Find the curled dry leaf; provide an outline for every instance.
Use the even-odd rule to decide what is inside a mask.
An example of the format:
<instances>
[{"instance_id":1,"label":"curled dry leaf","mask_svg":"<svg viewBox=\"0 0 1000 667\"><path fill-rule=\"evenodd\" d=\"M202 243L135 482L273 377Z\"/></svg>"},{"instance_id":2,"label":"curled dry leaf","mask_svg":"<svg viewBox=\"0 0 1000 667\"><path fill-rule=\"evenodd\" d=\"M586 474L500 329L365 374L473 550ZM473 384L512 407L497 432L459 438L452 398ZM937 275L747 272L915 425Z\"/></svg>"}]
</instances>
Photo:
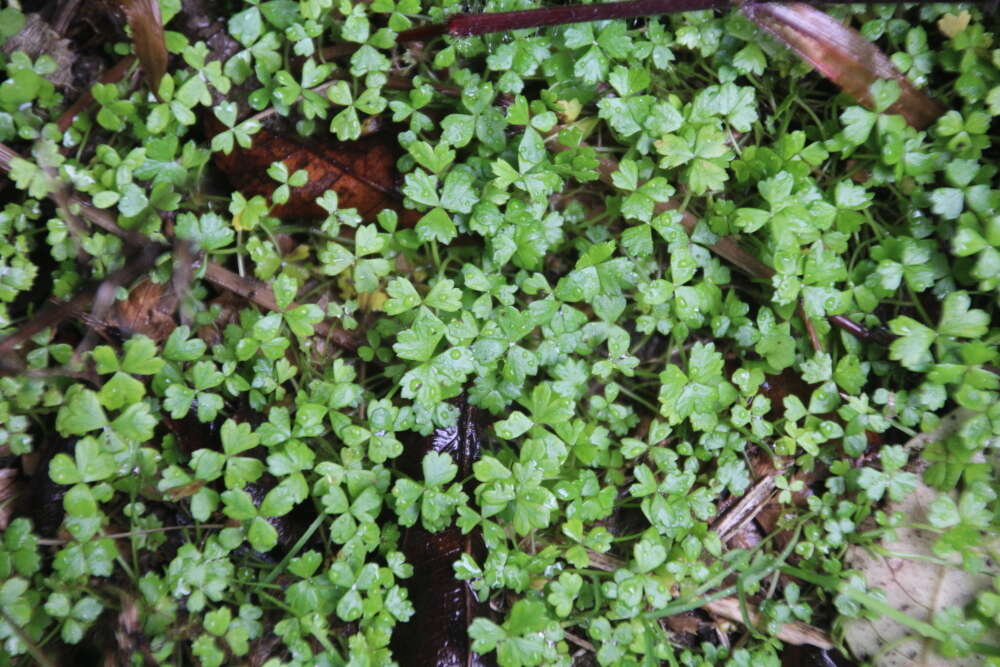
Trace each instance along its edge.
<instances>
[{"instance_id":1,"label":"curled dry leaf","mask_svg":"<svg viewBox=\"0 0 1000 667\"><path fill-rule=\"evenodd\" d=\"M160 81L166 71L168 54L165 45L161 13L157 0L116 0L116 4L124 13L131 29L135 52L145 72L151 88L154 92L158 90Z\"/></svg>"},{"instance_id":2,"label":"curled dry leaf","mask_svg":"<svg viewBox=\"0 0 1000 667\"><path fill-rule=\"evenodd\" d=\"M874 104L869 91L871 84L878 80L893 79L899 83L901 92L899 99L888 108L888 112L902 115L911 126L921 130L933 123L945 111L941 105L913 86L881 50L857 32L822 11L803 3L769 3L743 2L740 10L758 26L776 38L860 103L870 108Z\"/></svg>"},{"instance_id":3,"label":"curled dry leaf","mask_svg":"<svg viewBox=\"0 0 1000 667\"><path fill-rule=\"evenodd\" d=\"M931 622L935 613L951 607L960 608L972 601L980 591L991 586L992 578L984 574L974 574L961 569L960 562L954 566L937 564L938 556L931 551L938 534L914 527L926 523L931 502L941 494L922 483L902 501L885 508L886 513L900 512L906 517L905 528L897 529L897 538L882 545L890 554L904 554L910 557L890 557L878 555L859 547L850 547L846 559L849 566L862 572L869 587L882 589L887 604L920 621ZM983 664L980 655L963 658L945 658L934 652L930 642L914 637L911 629L886 616L852 621L846 628L845 641L857 658L874 660L877 667L962 667ZM982 637L982 641L997 644L997 637Z\"/></svg>"},{"instance_id":4,"label":"curled dry leaf","mask_svg":"<svg viewBox=\"0 0 1000 667\"><path fill-rule=\"evenodd\" d=\"M178 300L171 285L155 283L146 278L133 288L126 299L115 302L108 324L117 328L126 336L142 334L158 342L165 340L177 325L174 317L178 304Z\"/></svg>"}]
</instances>

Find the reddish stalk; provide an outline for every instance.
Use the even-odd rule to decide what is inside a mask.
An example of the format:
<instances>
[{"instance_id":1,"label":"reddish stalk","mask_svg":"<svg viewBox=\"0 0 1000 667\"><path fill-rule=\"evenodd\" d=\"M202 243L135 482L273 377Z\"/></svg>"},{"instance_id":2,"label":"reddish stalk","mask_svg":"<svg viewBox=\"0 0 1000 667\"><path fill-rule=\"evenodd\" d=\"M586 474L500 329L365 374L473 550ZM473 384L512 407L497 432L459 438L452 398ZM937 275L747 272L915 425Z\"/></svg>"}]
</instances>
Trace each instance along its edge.
<instances>
[{"instance_id":1,"label":"reddish stalk","mask_svg":"<svg viewBox=\"0 0 1000 667\"><path fill-rule=\"evenodd\" d=\"M890 344L896 338L890 333L882 329L869 329L842 315L828 315L829 322L844 331L863 341L869 341L884 345Z\"/></svg>"},{"instance_id":2,"label":"reddish stalk","mask_svg":"<svg viewBox=\"0 0 1000 667\"><path fill-rule=\"evenodd\" d=\"M603 20L633 18L664 14L715 9L736 8L757 3L751 1L729 0L627 0L622 2L612 2L587 5L571 5L485 14L455 14L443 23L424 26L401 32L396 39L399 43L428 40L443 35L462 37L515 30ZM852 0L815 0L816 4L850 4ZM887 0L886 4L902 4L906 0Z\"/></svg>"},{"instance_id":3,"label":"reddish stalk","mask_svg":"<svg viewBox=\"0 0 1000 667\"><path fill-rule=\"evenodd\" d=\"M455 14L444 23L420 27L402 32L398 37L399 42L422 41L445 34L455 37L479 35L513 30L601 20L628 18L661 14L731 7L729 0L628 0L623 2L602 3L590 5L570 5L486 14Z\"/></svg>"}]
</instances>

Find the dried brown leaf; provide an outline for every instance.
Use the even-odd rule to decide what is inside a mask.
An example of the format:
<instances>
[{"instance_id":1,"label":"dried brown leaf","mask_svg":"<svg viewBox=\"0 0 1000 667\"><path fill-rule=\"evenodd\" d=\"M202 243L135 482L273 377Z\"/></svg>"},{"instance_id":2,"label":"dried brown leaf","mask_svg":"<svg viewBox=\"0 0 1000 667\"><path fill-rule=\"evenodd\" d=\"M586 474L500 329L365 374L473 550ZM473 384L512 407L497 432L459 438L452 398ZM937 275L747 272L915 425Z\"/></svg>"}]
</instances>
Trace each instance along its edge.
<instances>
[{"instance_id":1,"label":"dried brown leaf","mask_svg":"<svg viewBox=\"0 0 1000 667\"><path fill-rule=\"evenodd\" d=\"M873 107L873 101L869 91L871 84L878 80L893 79L899 83L901 91L900 98L886 111L902 115L911 126L921 130L933 123L945 111L941 105L913 86L881 50L853 29L846 26L824 12L804 3L768 3L746 2L741 5L741 10L751 21L783 43L864 106Z\"/></svg>"},{"instance_id":2,"label":"dried brown leaf","mask_svg":"<svg viewBox=\"0 0 1000 667\"><path fill-rule=\"evenodd\" d=\"M479 529L465 535L454 525L436 533L431 533L418 524L407 529L403 539L403 551L415 570L406 584L415 613L394 635L393 655L403 667L444 666L488 667L496 664L494 653L480 655L473 652L468 634L468 627L475 617L489 617L489 607L477 598L469 583L455 578L454 563L466 553L481 561L485 556L485 549ZM437 429L430 437L408 443L399 462L404 469L415 469L428 452L448 453L459 468L458 478L469 477L473 463L480 457L482 436L477 410L462 399L458 421L454 427Z\"/></svg>"},{"instance_id":3,"label":"dried brown leaf","mask_svg":"<svg viewBox=\"0 0 1000 667\"><path fill-rule=\"evenodd\" d=\"M289 217L320 218L327 214L315 201L329 189L337 193L340 208L356 208L363 218L370 220L384 208L400 209L401 199L396 189L395 154L387 135L379 134L348 142L325 141L317 138L298 139L290 132L273 131L265 127L254 135L252 146L247 149L237 148L228 155L215 153L216 164L245 196L261 195L270 196L278 184L266 174L272 162L283 162L291 174L300 169L308 173L308 182L302 187L292 188L289 201L272 209L272 214L280 218Z\"/></svg>"},{"instance_id":4,"label":"dried brown leaf","mask_svg":"<svg viewBox=\"0 0 1000 667\"><path fill-rule=\"evenodd\" d=\"M116 0L116 4L124 12L131 30L135 52L145 72L151 88L155 93L159 88L159 83L166 71L168 54L165 45L163 25L158 0Z\"/></svg>"},{"instance_id":5,"label":"dried brown leaf","mask_svg":"<svg viewBox=\"0 0 1000 667\"><path fill-rule=\"evenodd\" d=\"M14 468L4 468L0 470L0 531L6 530L11 520L14 507L12 500L18 495L17 483L18 477L18 471Z\"/></svg>"},{"instance_id":6,"label":"dried brown leaf","mask_svg":"<svg viewBox=\"0 0 1000 667\"><path fill-rule=\"evenodd\" d=\"M126 299L115 302L111 315L107 323L118 328L126 335L141 334L159 342L165 340L177 325L174 317L178 304L178 299L171 285L165 284L158 284L146 279L133 288Z\"/></svg>"}]
</instances>

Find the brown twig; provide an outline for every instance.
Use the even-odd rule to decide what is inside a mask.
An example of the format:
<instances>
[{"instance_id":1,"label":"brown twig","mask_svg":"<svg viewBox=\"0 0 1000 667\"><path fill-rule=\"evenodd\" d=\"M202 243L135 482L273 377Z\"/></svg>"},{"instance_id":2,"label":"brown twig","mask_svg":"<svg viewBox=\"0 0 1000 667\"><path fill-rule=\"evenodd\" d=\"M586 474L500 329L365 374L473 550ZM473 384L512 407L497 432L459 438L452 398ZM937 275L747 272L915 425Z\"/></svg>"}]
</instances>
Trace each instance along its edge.
<instances>
[{"instance_id":1,"label":"brown twig","mask_svg":"<svg viewBox=\"0 0 1000 667\"><path fill-rule=\"evenodd\" d=\"M775 488L774 478L781 473L776 470L771 474L767 474L755 483L753 487L742 497L738 503L715 521L711 527L719 536L720 540L724 543L730 539L741 527L752 521L765 505L767 500Z\"/></svg>"},{"instance_id":2,"label":"brown twig","mask_svg":"<svg viewBox=\"0 0 1000 667\"><path fill-rule=\"evenodd\" d=\"M814 323L805 311L802 301L800 300L797 307L797 311L804 325L812 347L815 352L820 352L824 351L824 347Z\"/></svg>"}]
</instances>

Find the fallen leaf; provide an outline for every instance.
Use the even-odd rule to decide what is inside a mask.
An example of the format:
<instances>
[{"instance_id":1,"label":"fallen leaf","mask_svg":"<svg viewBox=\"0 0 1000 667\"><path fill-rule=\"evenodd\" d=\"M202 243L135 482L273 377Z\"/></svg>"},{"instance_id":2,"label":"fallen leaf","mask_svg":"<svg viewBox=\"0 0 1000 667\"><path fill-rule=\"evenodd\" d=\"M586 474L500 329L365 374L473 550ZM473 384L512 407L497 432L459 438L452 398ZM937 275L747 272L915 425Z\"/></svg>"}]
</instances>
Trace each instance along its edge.
<instances>
[{"instance_id":1,"label":"fallen leaf","mask_svg":"<svg viewBox=\"0 0 1000 667\"><path fill-rule=\"evenodd\" d=\"M115 302L107 318L99 321L87 316L83 317L91 326L118 329L113 334L117 337L127 337L138 334L142 334L158 342L165 340L177 325L174 316L178 306L178 300L169 284L158 284L146 279L133 288L126 299Z\"/></svg>"},{"instance_id":2,"label":"fallen leaf","mask_svg":"<svg viewBox=\"0 0 1000 667\"><path fill-rule=\"evenodd\" d=\"M0 471L0 531L6 530L10 522L14 508L14 504L11 500L18 495L19 489L17 488L18 470L14 468L2 468Z\"/></svg>"},{"instance_id":3,"label":"fallen leaf","mask_svg":"<svg viewBox=\"0 0 1000 667\"><path fill-rule=\"evenodd\" d=\"M468 581L456 579L453 565L467 552L481 562L485 555L481 532L477 529L464 536L455 524L435 534L425 530L419 523L406 529L403 540L403 550L409 563L413 565L413 575L406 583L414 610L413 615L394 636L393 655L403 667L431 665L444 666L488 667L496 664L495 654L479 655L471 650L468 628L474 617L490 616L488 606L477 598ZM414 474L426 454L432 452L449 454L458 468L457 479L467 478L471 475L473 463L480 457L482 437L477 410L461 398L456 426L438 429L429 437L409 442L403 455L397 462Z\"/></svg>"},{"instance_id":4,"label":"fallen leaf","mask_svg":"<svg viewBox=\"0 0 1000 667\"><path fill-rule=\"evenodd\" d=\"M22 50L34 60L43 54L52 57L56 64L55 70L44 76L54 85L64 91L68 90L72 87L73 79L72 67L77 57L70 45L70 41L58 33L38 13L30 13L25 18L25 22L21 30L6 41L3 45L2 51L7 54Z\"/></svg>"},{"instance_id":5,"label":"fallen leaf","mask_svg":"<svg viewBox=\"0 0 1000 667\"><path fill-rule=\"evenodd\" d=\"M132 32L132 38L135 52L145 72L152 91L158 91L160 81L166 71L168 54L165 45L161 13L157 0L117 0L116 4L124 13Z\"/></svg>"},{"instance_id":6,"label":"fallen leaf","mask_svg":"<svg viewBox=\"0 0 1000 667\"><path fill-rule=\"evenodd\" d=\"M322 218L327 212L315 202L327 189L337 192L339 208L356 208L363 219L371 220L384 208L400 210L402 202L396 187L395 164L396 154L382 133L349 142L338 142L316 138L300 139L290 132L275 132L266 127L253 135L253 144L247 149L237 147L229 154L215 153L215 163L246 197L257 195L271 196L278 184L265 173L272 162L283 162L290 173L303 169L308 173L308 181L304 186L292 188L288 201L272 209L271 213L277 217Z\"/></svg>"},{"instance_id":7,"label":"fallen leaf","mask_svg":"<svg viewBox=\"0 0 1000 667\"><path fill-rule=\"evenodd\" d=\"M751 21L780 41L864 106L874 107L869 87L877 80L891 79L898 82L901 90L899 98L886 111L902 115L913 128L922 129L933 123L945 111L941 105L913 86L880 49L854 30L846 26L824 12L804 3L768 3L746 2L739 8Z\"/></svg>"},{"instance_id":8,"label":"fallen leaf","mask_svg":"<svg viewBox=\"0 0 1000 667\"><path fill-rule=\"evenodd\" d=\"M896 530L896 540L883 542L882 546L891 554L905 554L911 557L885 557L860 547L853 547L848 550L846 561L850 567L863 573L869 587L882 589L887 604L920 621L930 623L935 612L951 607L961 608L971 602L981 590L990 588L993 579L985 574L974 574L961 569L959 560L955 566L938 564L939 558L931 549L939 534L915 527L928 524L927 517L931 502L941 494L922 483L902 501L885 507L885 513L901 512L905 516L904 527ZM931 643L913 635L911 629L886 616L871 619L859 619L847 624L845 635L846 644L859 659L872 659L877 667L962 667L982 664L982 657L946 658L934 653ZM984 638L980 641L997 644L997 637Z\"/></svg>"}]
</instances>

